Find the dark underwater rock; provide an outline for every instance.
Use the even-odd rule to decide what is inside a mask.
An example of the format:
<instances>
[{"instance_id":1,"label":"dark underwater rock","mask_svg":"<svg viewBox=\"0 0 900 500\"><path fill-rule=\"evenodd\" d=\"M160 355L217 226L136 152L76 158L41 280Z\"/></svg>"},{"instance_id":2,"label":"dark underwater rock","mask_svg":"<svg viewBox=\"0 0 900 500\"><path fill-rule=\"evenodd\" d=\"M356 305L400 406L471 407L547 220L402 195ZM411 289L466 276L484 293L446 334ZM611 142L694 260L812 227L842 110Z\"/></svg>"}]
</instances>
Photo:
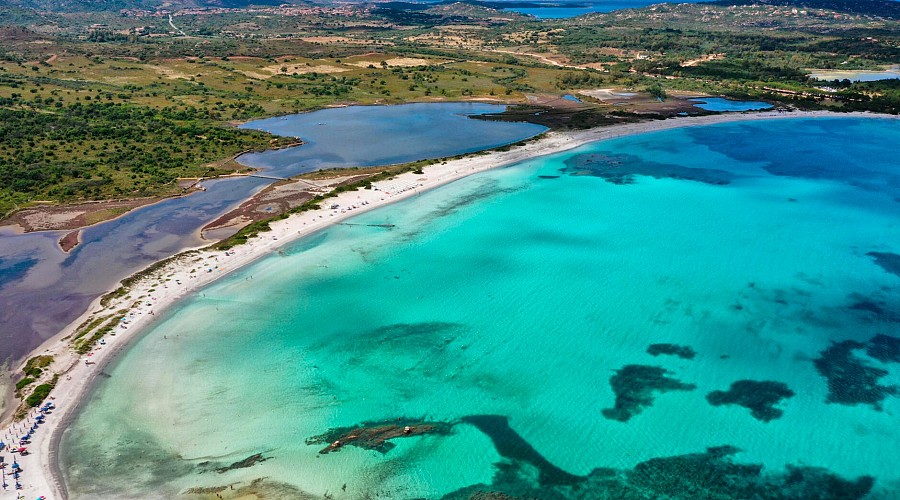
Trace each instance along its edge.
<instances>
[{"instance_id":1,"label":"dark underwater rock","mask_svg":"<svg viewBox=\"0 0 900 500\"><path fill-rule=\"evenodd\" d=\"M750 409L753 417L764 422L768 422L782 416L783 410L773 407L783 399L794 397L795 393L785 384L781 382L769 381L742 380L732 383L729 391L712 391L705 397L711 405L716 406L735 404Z\"/></svg>"},{"instance_id":2,"label":"dark underwater rock","mask_svg":"<svg viewBox=\"0 0 900 500\"><path fill-rule=\"evenodd\" d=\"M268 458L264 457L261 453L257 453L239 461L233 463L227 466L215 468L214 470L219 473L223 473L231 470L251 467L259 463L266 461Z\"/></svg>"},{"instance_id":3,"label":"dark underwater rock","mask_svg":"<svg viewBox=\"0 0 900 500\"><path fill-rule=\"evenodd\" d=\"M887 272L900 277L900 254L885 252L875 252L873 251L866 254L874 259L875 263Z\"/></svg>"},{"instance_id":4,"label":"dark underwater rock","mask_svg":"<svg viewBox=\"0 0 900 500\"><path fill-rule=\"evenodd\" d=\"M696 389L695 384L685 384L676 379L667 376L670 372L658 366L634 365L626 365L610 378L610 384L616 396L614 408L603 409L602 413L606 418L625 422L652 405L656 394L672 391L688 391Z\"/></svg>"},{"instance_id":5,"label":"dark underwater rock","mask_svg":"<svg viewBox=\"0 0 900 500\"><path fill-rule=\"evenodd\" d=\"M667 499L674 500L715 499L840 500L854 500L864 498L873 488L875 480L870 476L864 476L851 480L845 479L824 468L788 465L783 470L773 471L760 464L735 463L731 457L741 450L731 446L708 448L705 452L655 458L639 463L632 469L619 470L607 468L594 469L577 484L541 485L534 482L532 473L523 463L513 460L495 464L496 471L491 484L478 484L460 489L445 496L444 500L497 499L588 500L606 499L625 500Z\"/></svg>"},{"instance_id":6,"label":"dark underwater rock","mask_svg":"<svg viewBox=\"0 0 900 500\"><path fill-rule=\"evenodd\" d=\"M866 352L871 357L885 363L891 362L900 363L900 338L882 334L878 334L869 341Z\"/></svg>"},{"instance_id":7,"label":"dark underwater rock","mask_svg":"<svg viewBox=\"0 0 900 500\"><path fill-rule=\"evenodd\" d=\"M813 361L818 372L825 378L828 388L827 402L848 405L866 404L881 412L881 402L888 396L900 393L897 386L880 385L879 380L889 374L886 370L872 366L853 352L865 349L867 344L851 340L846 340L841 342L833 342L829 348L821 352L819 357ZM876 353L880 353L880 344L876 344Z\"/></svg>"},{"instance_id":8,"label":"dark underwater rock","mask_svg":"<svg viewBox=\"0 0 900 500\"><path fill-rule=\"evenodd\" d=\"M571 157L563 162L566 166L559 171L572 175L585 175L599 177L611 183L621 185L634 184L636 176L647 176L659 179L664 178L693 181L716 185L727 185L736 177L732 173L722 170L703 168L694 168L678 165L646 161L636 156L621 154L611 154L585 153Z\"/></svg>"},{"instance_id":9,"label":"dark underwater rock","mask_svg":"<svg viewBox=\"0 0 900 500\"><path fill-rule=\"evenodd\" d=\"M452 424L441 422L430 422L421 420L401 419L395 420L364 422L357 426L334 428L320 435L306 439L306 445L327 444L327 446L319 451L320 454L325 454L339 450L348 445L386 453L396 445L391 440L399 438L428 434L449 435L452 430Z\"/></svg>"},{"instance_id":10,"label":"dark underwater rock","mask_svg":"<svg viewBox=\"0 0 900 500\"><path fill-rule=\"evenodd\" d=\"M577 484L585 479L569 473L555 466L546 459L513 429L509 425L508 417L496 415L475 415L462 418L461 422L471 424L477 428L491 439L498 453L505 458L527 463L536 468L539 473L539 483L542 485Z\"/></svg>"},{"instance_id":11,"label":"dark underwater rock","mask_svg":"<svg viewBox=\"0 0 900 500\"><path fill-rule=\"evenodd\" d=\"M646 352L652 356L665 355L673 355L683 359L692 359L696 356L696 352L691 347L674 344L664 343L660 343L656 344L652 344L648 347Z\"/></svg>"}]
</instances>

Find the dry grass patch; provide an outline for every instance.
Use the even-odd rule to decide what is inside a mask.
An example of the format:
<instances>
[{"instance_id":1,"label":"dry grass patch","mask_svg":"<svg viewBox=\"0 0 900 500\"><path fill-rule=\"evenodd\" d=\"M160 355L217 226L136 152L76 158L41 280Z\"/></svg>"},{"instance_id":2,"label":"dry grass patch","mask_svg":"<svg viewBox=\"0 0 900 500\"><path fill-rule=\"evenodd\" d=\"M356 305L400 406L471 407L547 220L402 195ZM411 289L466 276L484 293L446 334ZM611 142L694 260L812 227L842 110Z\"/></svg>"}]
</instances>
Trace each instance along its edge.
<instances>
[{"instance_id":1,"label":"dry grass patch","mask_svg":"<svg viewBox=\"0 0 900 500\"><path fill-rule=\"evenodd\" d=\"M286 75L299 74L319 73L328 74L350 71L350 69L345 67L326 64L296 63L280 63L259 68L264 73L253 73L257 75L262 75L263 78L270 78L276 75L282 74ZM250 74L246 71L239 71L243 74Z\"/></svg>"}]
</instances>

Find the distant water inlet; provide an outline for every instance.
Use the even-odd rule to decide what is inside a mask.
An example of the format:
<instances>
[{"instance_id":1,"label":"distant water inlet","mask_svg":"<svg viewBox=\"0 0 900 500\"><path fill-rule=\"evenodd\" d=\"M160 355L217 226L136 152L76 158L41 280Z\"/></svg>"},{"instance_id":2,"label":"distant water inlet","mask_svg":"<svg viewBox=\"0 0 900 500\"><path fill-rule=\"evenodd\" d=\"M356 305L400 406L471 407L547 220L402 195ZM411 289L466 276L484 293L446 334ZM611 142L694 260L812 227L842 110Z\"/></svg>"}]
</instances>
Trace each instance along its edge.
<instances>
[{"instance_id":1,"label":"distant water inlet","mask_svg":"<svg viewBox=\"0 0 900 500\"><path fill-rule=\"evenodd\" d=\"M471 177L364 215L294 244L204 291L168 314L109 369L61 440L62 467L73 498L173 498L192 492L291 498L469 498L478 492L524 498L898 498L900 474L892 458L900 447L900 227L898 223L900 123L894 120L834 118L744 122L666 131L610 140Z\"/></svg>"},{"instance_id":2,"label":"distant water inlet","mask_svg":"<svg viewBox=\"0 0 900 500\"><path fill-rule=\"evenodd\" d=\"M502 112L506 106L478 103L417 103L397 106L357 106L325 109L313 112L252 121L241 126L280 135L301 137L305 143L300 147L244 155L240 157L241 163L264 170L271 175L289 176L320 169L351 166L368 166L401 163L421 159L445 157L497 147L536 135L546 130L543 126L527 123L496 122L470 119L471 115Z\"/></svg>"},{"instance_id":3,"label":"distant water inlet","mask_svg":"<svg viewBox=\"0 0 900 500\"><path fill-rule=\"evenodd\" d=\"M810 74L810 78L826 81L841 80L848 80L856 82L865 82L885 80L900 79L900 65L894 65L887 69L879 71L853 70L828 70L816 71Z\"/></svg>"},{"instance_id":4,"label":"distant water inlet","mask_svg":"<svg viewBox=\"0 0 900 500\"><path fill-rule=\"evenodd\" d=\"M696 107L709 111L724 112L738 112L760 110L770 109L774 107L770 103L759 101L741 101L722 98L705 97L701 98L690 99Z\"/></svg>"},{"instance_id":5,"label":"distant water inlet","mask_svg":"<svg viewBox=\"0 0 900 500\"><path fill-rule=\"evenodd\" d=\"M82 314L94 299L107 291L123 278L157 261L168 257L186 248L204 243L197 235L200 229L278 178L317 169L378 165L460 154L503 145L534 136L546 129L529 123L503 123L469 119L469 115L504 111L505 106L475 103L440 103L394 106L346 107L255 122L245 125L303 138L307 143L299 147L243 156L240 160L263 170L260 177L234 178L203 182L207 190L137 209L118 219L99 224L83 231L80 245L68 254L62 252L56 242L66 233L58 231L18 235L0 230L0 338L0 361L23 356Z\"/></svg>"}]
</instances>

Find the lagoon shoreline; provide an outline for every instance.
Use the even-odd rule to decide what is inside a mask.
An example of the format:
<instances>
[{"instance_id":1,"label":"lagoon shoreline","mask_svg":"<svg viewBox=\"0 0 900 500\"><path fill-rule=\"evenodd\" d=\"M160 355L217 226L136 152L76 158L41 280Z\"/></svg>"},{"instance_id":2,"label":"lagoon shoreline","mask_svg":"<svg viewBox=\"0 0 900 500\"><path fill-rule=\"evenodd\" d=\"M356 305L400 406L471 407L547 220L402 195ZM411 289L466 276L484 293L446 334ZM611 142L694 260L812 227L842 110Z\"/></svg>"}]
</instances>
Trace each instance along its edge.
<instances>
[{"instance_id":1,"label":"lagoon shoreline","mask_svg":"<svg viewBox=\"0 0 900 500\"><path fill-rule=\"evenodd\" d=\"M404 173L390 180L373 183L373 189L344 192L328 200L321 209L305 212L271 223L271 230L227 252L198 248L187 250L174 257L161 268L141 275L130 287L127 296L113 299L104 307L98 297L86 312L29 355L51 354L55 360L51 368L61 376L50 397L57 408L35 436L30 446L32 453L20 461L24 470L21 494L36 496L44 495L49 499L69 498L58 461L58 449L63 433L91 392L99 373L145 333L153 323L185 297L195 294L217 279L276 251L281 247L366 211L383 206L477 173L568 150L596 141L663 130L730 122L777 119L834 118L842 117L900 119L896 116L867 113L787 112L764 111L647 121L573 132L550 132L521 146L512 146L509 150L474 154L425 167L424 174ZM106 345L97 346L87 355L77 355L66 340L91 316L114 315L123 308L128 310L128 325L116 325L114 336L105 336ZM13 405L17 401L7 400L6 405ZM326 208L336 204L340 209Z\"/></svg>"}]
</instances>

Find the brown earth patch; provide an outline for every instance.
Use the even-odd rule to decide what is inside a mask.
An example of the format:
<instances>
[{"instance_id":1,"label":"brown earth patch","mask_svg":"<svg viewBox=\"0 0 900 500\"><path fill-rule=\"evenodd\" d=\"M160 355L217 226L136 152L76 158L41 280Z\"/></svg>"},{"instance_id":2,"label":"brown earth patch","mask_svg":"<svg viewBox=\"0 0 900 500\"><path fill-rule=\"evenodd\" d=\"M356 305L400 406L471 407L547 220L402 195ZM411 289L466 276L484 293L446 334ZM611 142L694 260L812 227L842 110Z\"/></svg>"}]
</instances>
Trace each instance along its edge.
<instances>
[{"instance_id":1,"label":"brown earth patch","mask_svg":"<svg viewBox=\"0 0 900 500\"><path fill-rule=\"evenodd\" d=\"M159 201L160 197L129 200L99 201L68 205L44 205L27 208L14 213L9 217L0 222L0 226L13 225L20 226L24 232L29 232L49 230L72 230L84 227L115 218L135 208Z\"/></svg>"},{"instance_id":2,"label":"brown earth patch","mask_svg":"<svg viewBox=\"0 0 900 500\"><path fill-rule=\"evenodd\" d=\"M60 239L58 243L63 252L67 253L76 246L80 243L80 236L81 230L77 229L68 233Z\"/></svg>"}]
</instances>

